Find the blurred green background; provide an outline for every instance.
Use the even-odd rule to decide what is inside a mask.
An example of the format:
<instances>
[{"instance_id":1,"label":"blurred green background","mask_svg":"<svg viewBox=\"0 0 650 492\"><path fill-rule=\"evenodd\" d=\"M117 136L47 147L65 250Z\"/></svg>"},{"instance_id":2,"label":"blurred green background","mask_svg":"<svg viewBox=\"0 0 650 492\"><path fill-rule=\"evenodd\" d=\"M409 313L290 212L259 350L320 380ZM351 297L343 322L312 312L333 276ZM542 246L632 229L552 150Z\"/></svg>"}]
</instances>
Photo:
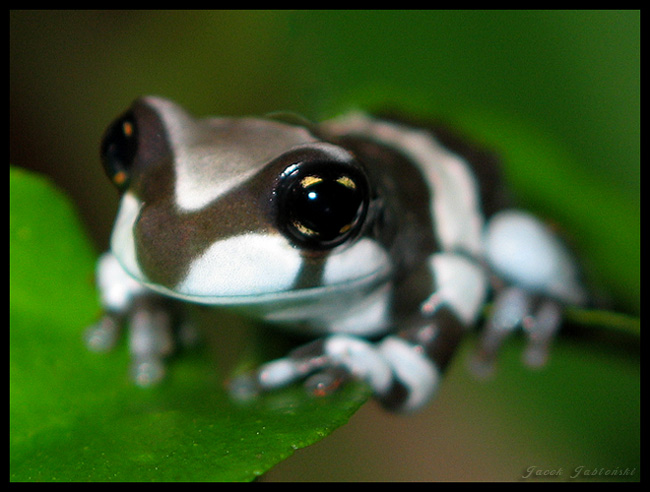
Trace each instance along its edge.
<instances>
[{"instance_id":1,"label":"blurred green background","mask_svg":"<svg viewBox=\"0 0 650 492\"><path fill-rule=\"evenodd\" d=\"M571 170L551 168L548 180L566 195L564 181L581 179L574 189L590 189L588 204L578 199L567 212L567 198L546 190L542 198L524 182L515 185L521 202L557 219L573 233L584 257L598 269L614 306L633 313L639 310L640 100L640 15L638 11L590 11L11 11L10 16L10 159L13 164L45 173L74 199L98 251L105 249L118 198L101 171L98 160L99 139L106 125L140 94L160 94L175 100L196 114L256 114L279 110L295 111L316 120L350 106L386 102L425 114L493 114L507 127L528 126L559 146L572 164ZM345 428L280 465L266 479L463 480L518 480L526 467L564 468L564 479L572 466L628 467L639 463L638 352L623 341L564 338L548 371L533 374L518 368L516 344L506 354L504 369L496 381L483 385L468 379L461 360L452 367L439 399L418 417L400 418L384 414L370 403ZM562 353L582 353L582 364L563 366ZM602 221L602 235L586 232ZM557 379L566 380L567 387L558 395ZM527 386L529 393L509 388Z\"/></svg>"}]
</instances>

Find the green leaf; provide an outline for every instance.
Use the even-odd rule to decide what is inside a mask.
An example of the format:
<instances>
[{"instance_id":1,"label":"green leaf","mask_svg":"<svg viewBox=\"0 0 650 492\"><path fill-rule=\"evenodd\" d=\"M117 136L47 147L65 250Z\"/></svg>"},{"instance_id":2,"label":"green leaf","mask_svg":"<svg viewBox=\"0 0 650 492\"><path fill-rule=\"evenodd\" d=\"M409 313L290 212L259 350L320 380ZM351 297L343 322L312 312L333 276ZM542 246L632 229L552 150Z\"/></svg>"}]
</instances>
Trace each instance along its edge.
<instances>
[{"instance_id":1,"label":"green leaf","mask_svg":"<svg viewBox=\"0 0 650 492\"><path fill-rule=\"evenodd\" d=\"M207 348L174 359L169 380L157 388L143 389L133 386L127 377L128 355L123 346L108 354L89 353L82 342L82 332L100 313L92 280L96 256L83 234L78 219L67 199L44 179L20 169L10 169L10 469L12 481L76 481L251 480L292 454L294 450L314 443L345 423L369 396L366 387L357 383L328 398L310 398L302 388L290 388L243 405L229 400L214 363L225 350L208 343Z\"/></svg>"}]
</instances>

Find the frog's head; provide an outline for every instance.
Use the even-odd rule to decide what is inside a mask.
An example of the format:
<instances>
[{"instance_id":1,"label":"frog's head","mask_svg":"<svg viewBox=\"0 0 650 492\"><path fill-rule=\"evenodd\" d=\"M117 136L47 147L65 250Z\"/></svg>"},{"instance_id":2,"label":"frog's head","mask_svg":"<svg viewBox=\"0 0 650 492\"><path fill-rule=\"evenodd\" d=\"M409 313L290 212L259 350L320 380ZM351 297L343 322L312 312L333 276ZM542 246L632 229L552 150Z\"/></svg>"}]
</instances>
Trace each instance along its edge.
<instances>
[{"instance_id":1,"label":"frog's head","mask_svg":"<svg viewBox=\"0 0 650 492\"><path fill-rule=\"evenodd\" d=\"M109 177L122 194L121 203L111 240L112 251L129 274L156 289L177 297L207 303L260 302L363 283L384 275L389 268L388 255L380 244L367 235L373 218L373 192L364 167L348 150L320 139L306 126L270 118L222 118L196 119L172 102L156 97L140 98L107 129L102 146L103 165Z\"/></svg>"}]
</instances>

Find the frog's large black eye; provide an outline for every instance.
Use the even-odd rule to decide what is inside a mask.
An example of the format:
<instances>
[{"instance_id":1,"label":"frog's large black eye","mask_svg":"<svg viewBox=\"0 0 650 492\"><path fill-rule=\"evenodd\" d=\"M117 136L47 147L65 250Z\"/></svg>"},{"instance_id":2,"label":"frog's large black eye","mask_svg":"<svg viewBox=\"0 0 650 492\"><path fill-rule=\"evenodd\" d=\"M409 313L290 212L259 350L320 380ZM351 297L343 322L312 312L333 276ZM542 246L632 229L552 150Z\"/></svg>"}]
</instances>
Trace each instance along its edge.
<instances>
[{"instance_id":1,"label":"frog's large black eye","mask_svg":"<svg viewBox=\"0 0 650 492\"><path fill-rule=\"evenodd\" d=\"M284 233L296 244L303 247L320 250L332 248L355 236L361 227L367 212L369 200L369 189L366 176L360 168L347 163L327 161L295 164L286 169L282 176L277 195L279 202L279 224Z\"/></svg>"},{"instance_id":2,"label":"frog's large black eye","mask_svg":"<svg viewBox=\"0 0 650 492\"><path fill-rule=\"evenodd\" d=\"M109 178L118 189L124 189L127 185L130 177L130 173L137 150L138 134L136 122L132 113L128 112L112 123L107 129L102 142L101 149L101 158L104 169Z\"/></svg>"}]
</instances>

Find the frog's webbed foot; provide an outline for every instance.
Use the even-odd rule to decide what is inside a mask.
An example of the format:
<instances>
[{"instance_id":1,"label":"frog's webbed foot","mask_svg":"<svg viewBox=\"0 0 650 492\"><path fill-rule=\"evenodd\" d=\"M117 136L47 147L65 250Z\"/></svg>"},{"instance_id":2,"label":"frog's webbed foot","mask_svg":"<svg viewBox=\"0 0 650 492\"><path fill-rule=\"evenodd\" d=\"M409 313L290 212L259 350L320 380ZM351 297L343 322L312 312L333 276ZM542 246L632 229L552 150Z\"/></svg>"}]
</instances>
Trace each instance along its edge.
<instances>
[{"instance_id":1,"label":"frog's webbed foot","mask_svg":"<svg viewBox=\"0 0 650 492\"><path fill-rule=\"evenodd\" d=\"M562 318L562 304L557 300L531 293L519 287L507 287L499 292L496 296L492 310L482 332L477 351L471 363L473 371L479 376L486 377L493 374L499 349L507 338L519 327L523 328L528 340L523 356L524 363L531 367L541 367L547 362L550 346L561 324Z\"/></svg>"}]
</instances>

